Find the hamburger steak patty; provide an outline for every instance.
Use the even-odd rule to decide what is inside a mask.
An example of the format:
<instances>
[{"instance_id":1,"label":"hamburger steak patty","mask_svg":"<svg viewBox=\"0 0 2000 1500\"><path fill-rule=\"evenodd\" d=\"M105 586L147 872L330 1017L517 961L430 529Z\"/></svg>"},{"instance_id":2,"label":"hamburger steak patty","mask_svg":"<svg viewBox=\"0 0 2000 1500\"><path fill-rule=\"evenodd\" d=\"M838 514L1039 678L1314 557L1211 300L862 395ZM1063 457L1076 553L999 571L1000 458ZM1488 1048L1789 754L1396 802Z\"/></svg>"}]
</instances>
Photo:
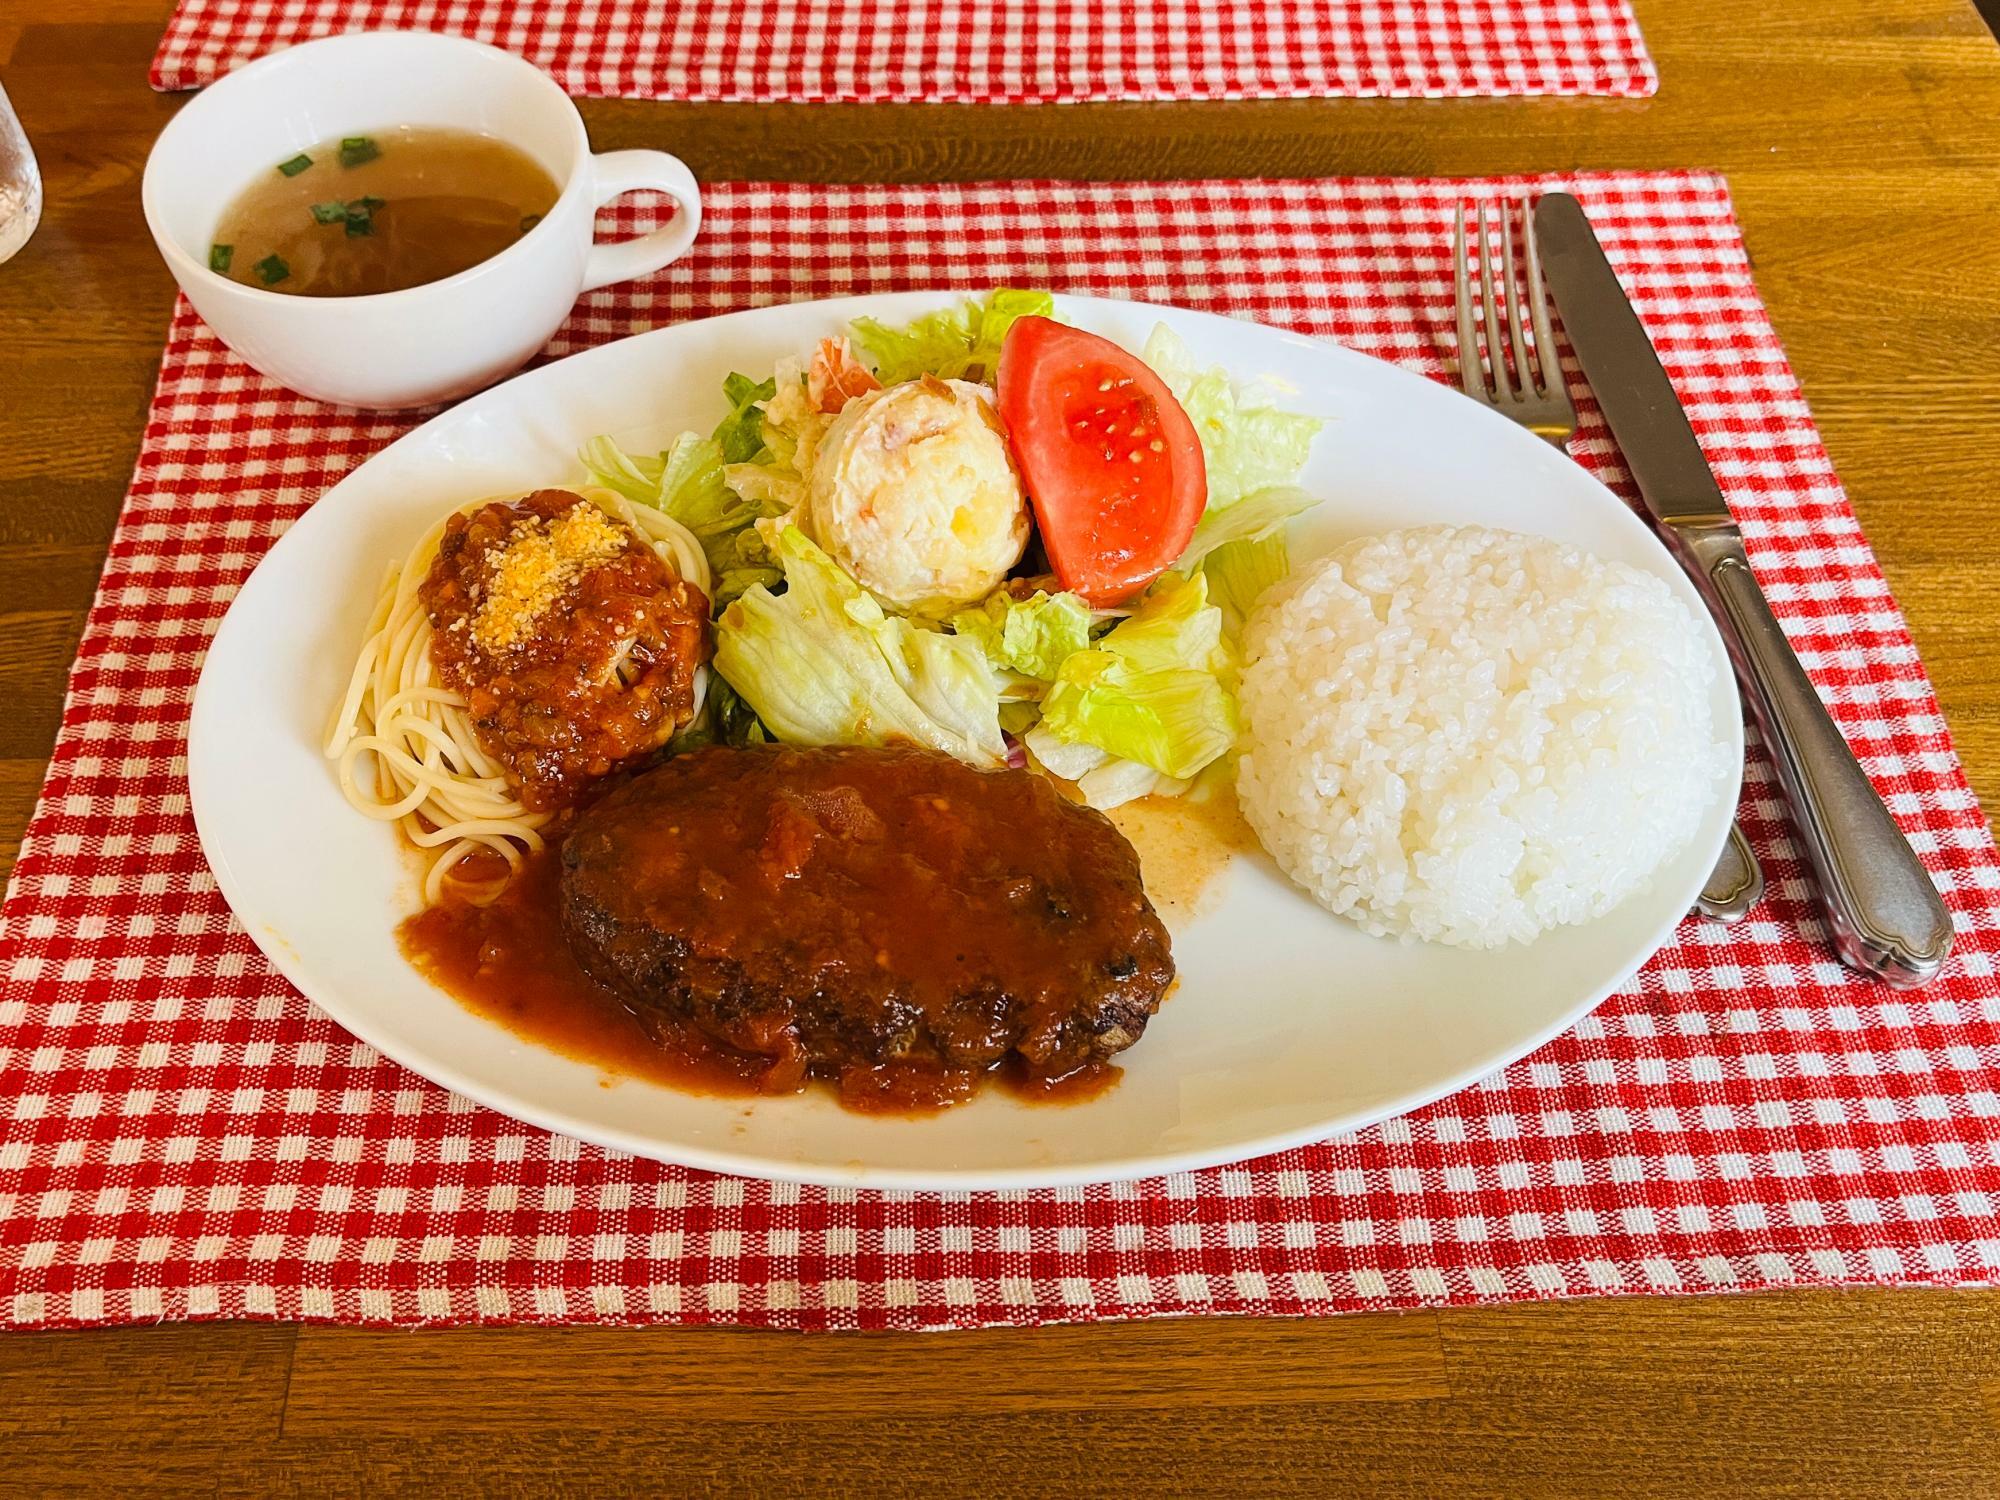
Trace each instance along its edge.
<instances>
[{"instance_id":1,"label":"hamburger steak patty","mask_svg":"<svg viewBox=\"0 0 2000 1500\"><path fill-rule=\"evenodd\" d=\"M640 775L584 812L562 846L562 921L580 966L637 1010L685 1022L732 1048L772 1059L771 1083L797 1085L808 1075L837 1078L850 1095L879 1091L893 1074L987 1069L1015 1051L1032 1077L1056 1078L1133 1044L1174 978L1168 935L1145 894L1134 849L1103 815L1065 800L1046 778L1020 770L981 771L926 749L766 748L698 750Z\"/></svg>"}]
</instances>

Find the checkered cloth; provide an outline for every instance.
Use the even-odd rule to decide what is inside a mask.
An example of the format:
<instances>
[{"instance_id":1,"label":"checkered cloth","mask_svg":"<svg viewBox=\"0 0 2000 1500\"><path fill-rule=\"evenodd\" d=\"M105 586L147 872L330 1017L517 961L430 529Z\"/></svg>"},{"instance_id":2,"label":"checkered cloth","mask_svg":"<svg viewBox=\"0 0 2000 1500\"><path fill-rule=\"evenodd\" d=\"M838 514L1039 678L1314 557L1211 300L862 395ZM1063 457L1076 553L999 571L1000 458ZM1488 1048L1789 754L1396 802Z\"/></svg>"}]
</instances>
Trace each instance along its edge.
<instances>
[{"instance_id":1,"label":"checkered cloth","mask_svg":"<svg viewBox=\"0 0 2000 1500\"><path fill-rule=\"evenodd\" d=\"M366 1322L701 1321L818 1328L968 1326L1197 1312L1309 1313L1632 1291L1708 1291L1786 1284L2000 1280L1997 858L1903 624L1847 506L1754 288L1722 182L1709 176L1563 178L1583 200L1683 392L1780 617L1851 740L1947 893L1960 933L1946 977L1917 995L1896 995L1833 964L1765 762L1752 760L1742 814L1772 879L1769 899L1742 927L1687 922L1639 978L1574 1030L1520 1063L1416 1115L1238 1167L1074 1190L949 1195L825 1190L713 1177L546 1135L427 1084L340 1031L273 974L219 899L187 814L183 733L202 648L251 565L318 493L409 424L312 404L250 373L179 308L130 494L74 669L55 757L0 920L0 1316L33 1326L235 1315ZM1519 179L848 187L713 185L702 241L666 274L588 297L551 351L564 353L647 327L762 303L872 290L1008 283L1189 304L1312 332L1441 376L1450 339L1449 217L1455 197L1517 198L1544 184ZM1596 407L1582 400L1578 458L1623 486Z\"/></svg>"},{"instance_id":2,"label":"checkered cloth","mask_svg":"<svg viewBox=\"0 0 2000 1500\"><path fill-rule=\"evenodd\" d=\"M1002 103L1287 97L1652 94L1658 84L1635 18L1622 0L997 0L555 0L182 0L151 67L155 89L198 88L241 63L285 44L345 31L382 28L434 30L470 35L525 57L555 76L574 95L721 101L826 100Z\"/></svg>"}]
</instances>

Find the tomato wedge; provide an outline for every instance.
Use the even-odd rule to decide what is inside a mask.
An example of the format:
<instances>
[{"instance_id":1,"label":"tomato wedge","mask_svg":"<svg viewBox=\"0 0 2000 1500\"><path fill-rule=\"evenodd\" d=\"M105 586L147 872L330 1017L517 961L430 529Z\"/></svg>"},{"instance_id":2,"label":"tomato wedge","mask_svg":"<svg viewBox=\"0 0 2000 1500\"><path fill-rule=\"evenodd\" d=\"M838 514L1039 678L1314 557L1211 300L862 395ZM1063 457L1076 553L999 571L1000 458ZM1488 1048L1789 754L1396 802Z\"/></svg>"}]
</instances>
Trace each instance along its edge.
<instances>
[{"instance_id":1,"label":"tomato wedge","mask_svg":"<svg viewBox=\"0 0 2000 1500\"><path fill-rule=\"evenodd\" d=\"M1206 504L1204 458L1194 426L1167 386L1142 360L1106 339L1042 317L1017 319L1005 337L998 366L997 405L1035 513L1045 550L1061 585L1097 605L1115 604L1141 591L1183 553Z\"/></svg>"}]
</instances>

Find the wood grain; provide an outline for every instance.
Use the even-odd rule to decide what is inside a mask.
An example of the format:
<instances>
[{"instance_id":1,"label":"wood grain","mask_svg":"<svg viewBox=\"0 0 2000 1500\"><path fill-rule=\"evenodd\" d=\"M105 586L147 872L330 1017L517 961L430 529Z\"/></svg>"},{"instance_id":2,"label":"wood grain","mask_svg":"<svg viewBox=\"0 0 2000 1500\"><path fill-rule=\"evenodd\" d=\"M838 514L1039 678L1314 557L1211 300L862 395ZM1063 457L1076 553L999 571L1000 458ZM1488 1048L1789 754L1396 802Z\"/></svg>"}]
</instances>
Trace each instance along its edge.
<instances>
[{"instance_id":1,"label":"wood grain","mask_svg":"<svg viewBox=\"0 0 2000 1500\"><path fill-rule=\"evenodd\" d=\"M263 1489L339 1493L422 1486L448 1494L551 1488L615 1492L886 1493L1542 1494L1983 1495L2000 1489L1992 1350L2000 1336L2000 1299L1963 1293L1819 1292L1734 1298L1626 1300L1301 1321L1205 1320L933 1335L798 1336L723 1330L463 1330L422 1334L221 1325L0 1339L0 1375L22 1409L0 1425L14 1483L39 1493Z\"/></svg>"},{"instance_id":2,"label":"wood grain","mask_svg":"<svg viewBox=\"0 0 2000 1500\"><path fill-rule=\"evenodd\" d=\"M671 1422L701 1427L797 1420L807 1406L814 1421L862 1421L890 1410L911 1421L1066 1412L1083 1405L1154 1414L1185 1408L1188 1386L1170 1356L1187 1348L1187 1324L1118 1324L1116 1334L1090 1326L938 1336L878 1335L830 1338L738 1331L688 1340L576 1328L556 1342L540 1330L496 1331L457 1341L317 1328L303 1330L287 1401L286 1433L301 1438L427 1437L443 1425L505 1435L545 1423L550 1386L577 1391L578 1407L563 1417L605 1432L643 1430ZM1201 1350L1210 1407L1261 1407L1280 1400L1303 1405L1438 1400L1450 1395L1437 1319L1422 1313L1370 1322L1217 1322L1202 1325ZM477 1368L481 1398L470 1410L457 1387L470 1362ZM350 1396L364 1382L377 1394L379 1410L359 1411ZM911 1386L909 1356L923 1353L927 1380Z\"/></svg>"},{"instance_id":3,"label":"wood grain","mask_svg":"<svg viewBox=\"0 0 2000 1500\"><path fill-rule=\"evenodd\" d=\"M142 1424L155 1439L209 1433L224 1415L246 1442L271 1441L280 1436L287 1377L297 1330L287 1325L209 1325L156 1329L121 1330L102 1337L25 1336L0 1339L0 1380L11 1391L33 1390L35 1400L0 1403L0 1443L8 1452L91 1444L111 1431L126 1429L128 1441ZM19 1481L10 1473L0 1480L2 1488Z\"/></svg>"},{"instance_id":4,"label":"wood grain","mask_svg":"<svg viewBox=\"0 0 2000 1500\"><path fill-rule=\"evenodd\" d=\"M1301 1322L1207 1320L928 1336L788 1336L712 1330L379 1332L261 1325L200 1325L0 1338L0 1487L45 1493L383 1490L866 1491L1488 1494L1989 1494L2000 1492L2000 1293L1899 1291L1575 1303ZM1976 789L2000 795L2000 485L2000 50L1966 0L1638 0L1663 87L1655 100L1326 101L1042 108L707 106L595 100L583 106L598 148L655 143L679 152L701 176L852 180L1509 172L1581 168L1709 167L1728 174L1764 296L1931 671ZM58 722L63 680L134 456L172 296L138 214L137 183L149 142L179 104L144 86L168 0L0 0L0 71L43 161L49 202L41 232L0 278L0 867L9 862Z\"/></svg>"}]
</instances>

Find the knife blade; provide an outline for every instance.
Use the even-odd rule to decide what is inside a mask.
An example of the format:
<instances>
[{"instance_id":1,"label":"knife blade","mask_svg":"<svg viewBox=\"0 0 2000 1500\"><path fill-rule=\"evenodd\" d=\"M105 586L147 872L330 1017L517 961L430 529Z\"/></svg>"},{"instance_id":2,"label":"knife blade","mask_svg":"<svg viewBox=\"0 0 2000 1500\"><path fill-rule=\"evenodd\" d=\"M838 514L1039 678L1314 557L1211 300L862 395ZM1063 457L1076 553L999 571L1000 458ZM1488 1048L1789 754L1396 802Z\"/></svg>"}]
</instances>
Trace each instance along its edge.
<instances>
[{"instance_id":1,"label":"knife blade","mask_svg":"<svg viewBox=\"0 0 2000 1500\"><path fill-rule=\"evenodd\" d=\"M1533 214L1542 270L1574 351L1651 516L1710 604L1767 747L1813 871L1836 951L1845 963L1902 988L1935 978L1949 951L1953 932L1950 914L1908 841L1859 764L1787 641L1750 567L1737 526L1655 350L1575 197L1553 192L1540 198Z\"/></svg>"}]
</instances>

